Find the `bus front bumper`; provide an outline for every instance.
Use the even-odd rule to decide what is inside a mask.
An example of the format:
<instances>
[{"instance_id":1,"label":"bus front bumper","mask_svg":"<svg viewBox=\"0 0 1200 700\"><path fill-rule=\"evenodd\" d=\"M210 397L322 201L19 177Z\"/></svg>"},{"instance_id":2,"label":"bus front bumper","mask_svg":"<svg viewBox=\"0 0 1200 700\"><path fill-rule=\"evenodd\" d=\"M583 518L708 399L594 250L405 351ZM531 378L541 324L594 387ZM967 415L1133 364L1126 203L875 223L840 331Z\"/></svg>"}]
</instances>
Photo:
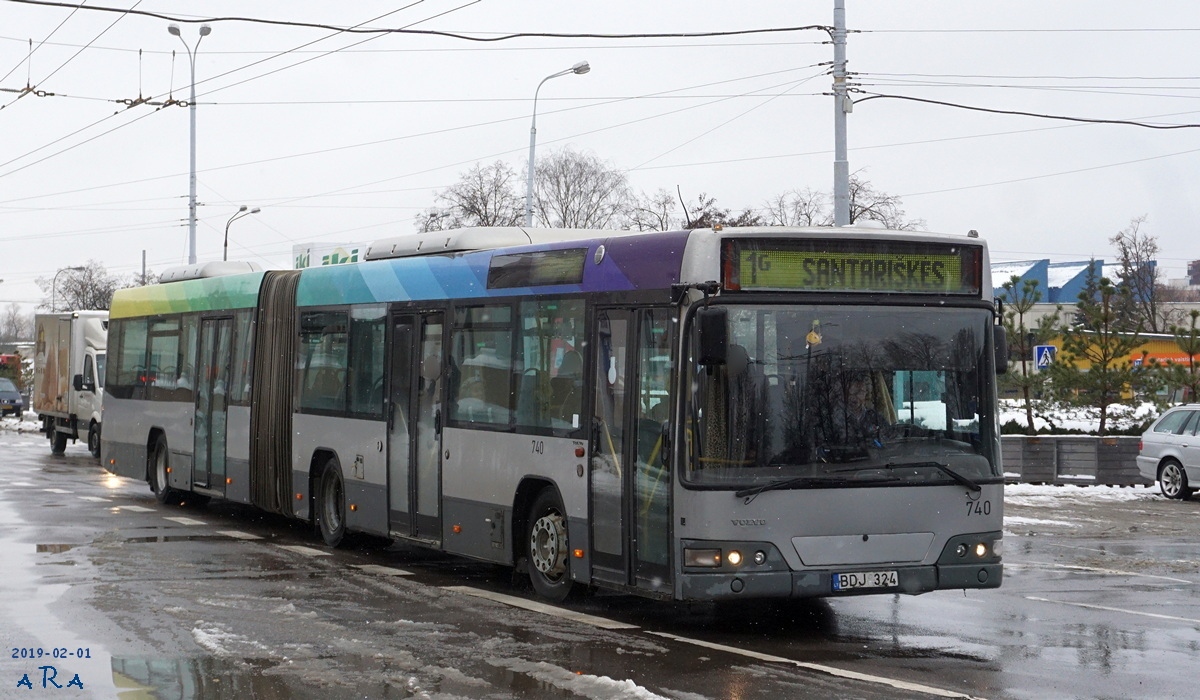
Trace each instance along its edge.
<instances>
[{"instance_id":1,"label":"bus front bumper","mask_svg":"<svg viewBox=\"0 0 1200 700\"><path fill-rule=\"evenodd\" d=\"M709 601L761 598L812 598L897 593L916 595L942 589L997 588L1002 584L1002 563L966 563L886 567L887 572L896 572L897 585L847 588L835 591L834 578L839 573L868 573L849 569L842 571L804 571L681 573L677 581L677 591L681 600Z\"/></svg>"}]
</instances>

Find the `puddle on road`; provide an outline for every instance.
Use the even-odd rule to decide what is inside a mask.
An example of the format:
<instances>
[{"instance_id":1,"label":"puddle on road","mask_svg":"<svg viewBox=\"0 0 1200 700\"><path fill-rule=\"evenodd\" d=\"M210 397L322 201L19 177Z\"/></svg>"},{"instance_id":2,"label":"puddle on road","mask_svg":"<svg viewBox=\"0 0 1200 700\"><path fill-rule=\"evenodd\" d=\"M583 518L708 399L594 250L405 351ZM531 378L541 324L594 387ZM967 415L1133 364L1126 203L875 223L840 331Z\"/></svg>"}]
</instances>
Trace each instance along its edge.
<instances>
[{"instance_id":1,"label":"puddle on road","mask_svg":"<svg viewBox=\"0 0 1200 700\"><path fill-rule=\"evenodd\" d=\"M160 543L190 541L230 541L234 539L228 536L222 535L162 535L160 536L134 537L126 538L123 541L127 543Z\"/></svg>"},{"instance_id":2,"label":"puddle on road","mask_svg":"<svg viewBox=\"0 0 1200 700\"><path fill-rule=\"evenodd\" d=\"M444 693L456 697L473 697L489 687L510 687L515 690L546 690L546 685L526 675L501 668L489 669L486 680L472 677L455 669L424 668L418 675L404 662L394 663L378 657L337 657L336 661L320 658L289 661L262 659L232 659L211 656L196 658L111 658L112 682L116 690L115 697L124 700L139 700L153 698L203 698L207 700L241 700L245 698L332 699L342 698L387 697L400 698L427 697L429 693ZM563 697L574 696L563 692Z\"/></svg>"},{"instance_id":3,"label":"puddle on road","mask_svg":"<svg viewBox=\"0 0 1200 700\"><path fill-rule=\"evenodd\" d=\"M36 544L36 552L41 553L62 553L77 547L85 546L81 544Z\"/></svg>"}]
</instances>

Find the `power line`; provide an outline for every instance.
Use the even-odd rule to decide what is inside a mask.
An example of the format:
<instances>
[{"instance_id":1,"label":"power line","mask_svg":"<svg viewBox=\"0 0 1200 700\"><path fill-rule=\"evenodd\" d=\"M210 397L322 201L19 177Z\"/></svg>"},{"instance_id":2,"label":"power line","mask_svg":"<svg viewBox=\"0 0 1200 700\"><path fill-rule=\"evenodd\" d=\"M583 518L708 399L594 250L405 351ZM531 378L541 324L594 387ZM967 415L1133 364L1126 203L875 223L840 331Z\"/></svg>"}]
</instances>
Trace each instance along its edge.
<instances>
[{"instance_id":1,"label":"power line","mask_svg":"<svg viewBox=\"0 0 1200 700\"><path fill-rule=\"evenodd\" d=\"M897 195L903 198L967 190L1029 181L1098 170L1146 162L1195 153L1200 153L1200 148L1113 163L1070 170L986 183Z\"/></svg>"},{"instance_id":2,"label":"power line","mask_svg":"<svg viewBox=\"0 0 1200 700\"><path fill-rule=\"evenodd\" d=\"M787 47L814 45L825 45L826 41L787 41L783 42L727 42L636 44L624 43L619 45L607 44L570 44L543 46L475 46L388 48L371 48L343 52L350 54L430 53L556 51L601 50L624 51L634 49L689 49ZM91 45L91 50L132 53L141 52L148 54L170 55L174 51ZM206 50L205 55L230 56L250 56L277 53L273 51L226 50ZM45 45L79 49L79 44L46 41ZM0 41L27 43L27 38L0 36ZM291 52L299 54L320 52L299 50Z\"/></svg>"},{"instance_id":3,"label":"power line","mask_svg":"<svg viewBox=\"0 0 1200 700\"><path fill-rule=\"evenodd\" d=\"M1200 128L1200 124L1191 123L1187 124L1154 124L1125 120L1086 118L1011 110L1005 110L981 107L908 96L873 93L853 88L853 92L865 94L869 96L854 101L855 104L875 99L896 99L996 114L1022 116L1083 123L1120 125L1134 126L1151 129L1165 130L1195 128Z\"/></svg>"},{"instance_id":4,"label":"power line","mask_svg":"<svg viewBox=\"0 0 1200 700\"><path fill-rule=\"evenodd\" d=\"M201 173L268 163L289 159L317 155L356 148L377 146L382 144L441 134L516 121L528 120L527 114L434 130L384 139L316 150L204 169ZM793 68L789 68L699 84L652 93L631 98L621 98L606 102L547 111L546 115L563 113L576 110L619 103L632 100L667 95L732 83L761 78L818 67L826 64L818 63ZM0 205L62 195L70 195L99 189L144 183L179 176L172 174L123 182L15 198L0 201ZM707 102L690 108L699 108L713 103ZM10 173L0 173L1 179ZM368 183L360 186L365 187L376 183ZM25 156L9 161L11 163ZM669 114L684 110L675 110ZM148 113L141 118L153 113Z\"/></svg>"},{"instance_id":5,"label":"power line","mask_svg":"<svg viewBox=\"0 0 1200 700\"><path fill-rule=\"evenodd\" d=\"M89 6L43 0L4 0L13 3L63 8L75 8L101 12L116 12L133 14L181 23L196 24L200 23L239 22L277 26L321 29L350 34L406 34L444 37L479 42L496 42L522 38L613 39L693 38L739 36L819 30L828 31L828 26L814 25L700 32L647 33L621 34L534 32L518 32L489 36L434 30L416 30L408 28L365 28L360 26L344 27L329 24L300 22L238 16L228 16L204 18L188 18L152 12L100 6Z\"/></svg>"}]
</instances>

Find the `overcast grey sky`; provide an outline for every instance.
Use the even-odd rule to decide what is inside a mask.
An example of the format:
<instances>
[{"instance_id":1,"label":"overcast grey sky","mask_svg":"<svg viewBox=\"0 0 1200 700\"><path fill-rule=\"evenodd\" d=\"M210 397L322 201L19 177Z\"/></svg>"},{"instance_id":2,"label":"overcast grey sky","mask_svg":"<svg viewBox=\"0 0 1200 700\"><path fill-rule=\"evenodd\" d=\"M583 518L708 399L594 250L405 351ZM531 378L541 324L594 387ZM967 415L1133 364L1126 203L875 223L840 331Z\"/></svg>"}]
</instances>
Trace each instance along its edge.
<instances>
[{"instance_id":1,"label":"overcast grey sky","mask_svg":"<svg viewBox=\"0 0 1200 700\"><path fill-rule=\"evenodd\" d=\"M570 146L627 171L635 191L680 188L689 202L705 191L731 210L761 207L769 197L794 188L832 189L833 107L827 70L833 54L826 32L816 30L700 39L523 38L489 43L426 36L357 34L229 20L216 21L198 51L198 258L219 260L226 221L243 203L263 210L231 226L230 256L272 267L290 267L293 244L312 242L360 243L413 231L413 218L467 167L503 158L520 173L526 160L532 95L542 77L588 59L593 71L546 82L538 101L538 154ZM142 250L155 271L187 262L188 108L128 102L188 98L188 57L164 19L0 1L0 303L41 301L34 279L95 258L116 274L140 270ZM1161 130L986 113L895 99L875 99L856 105L848 123L850 167L882 190L902 196L908 216L925 220L930 230L958 233L975 228L991 243L993 260L1113 258L1108 238L1143 214L1168 277L1182 277L1187 260L1200 259L1196 226L1200 185L1200 128ZM1190 0L1127 2L1112 0L965 2L847 0L849 67L860 90L1003 110L1163 124L1200 123L1200 3ZM538 32L635 34L832 25L832 2L429 0L408 5L390 2L96 0L91 4L195 18L243 17L349 26L434 29L484 36ZM199 25L184 25L183 34L193 44ZM47 96L17 95L28 83Z\"/></svg>"}]
</instances>

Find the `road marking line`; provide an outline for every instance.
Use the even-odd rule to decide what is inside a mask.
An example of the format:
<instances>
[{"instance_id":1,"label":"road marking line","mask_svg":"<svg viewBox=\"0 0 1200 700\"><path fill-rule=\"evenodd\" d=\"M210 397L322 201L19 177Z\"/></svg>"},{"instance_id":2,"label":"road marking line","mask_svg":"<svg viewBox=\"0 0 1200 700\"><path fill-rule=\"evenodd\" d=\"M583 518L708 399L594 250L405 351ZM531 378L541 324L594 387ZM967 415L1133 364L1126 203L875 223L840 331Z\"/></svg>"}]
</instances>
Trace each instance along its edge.
<instances>
[{"instance_id":1,"label":"road marking line","mask_svg":"<svg viewBox=\"0 0 1200 700\"><path fill-rule=\"evenodd\" d=\"M20 481L9 482L9 486L29 487L34 485L30 482Z\"/></svg>"},{"instance_id":2,"label":"road marking line","mask_svg":"<svg viewBox=\"0 0 1200 700\"><path fill-rule=\"evenodd\" d=\"M1185 579L1118 570L1107 569L1077 565L1073 565L1041 562L1025 562L1024 565L1029 565L1077 571L1081 571L1113 575L1142 577L1168 581L1194 585L1198 582ZM1023 564L1014 564L1018 568Z\"/></svg>"},{"instance_id":3,"label":"road marking line","mask_svg":"<svg viewBox=\"0 0 1200 700\"><path fill-rule=\"evenodd\" d=\"M224 530L216 532L218 534L241 540L259 540L264 539L257 535L234 530Z\"/></svg>"},{"instance_id":4,"label":"road marking line","mask_svg":"<svg viewBox=\"0 0 1200 700\"><path fill-rule=\"evenodd\" d=\"M331 553L313 548L299 545L277 545L282 549L290 551L299 554L312 557L321 556L331 556Z\"/></svg>"},{"instance_id":5,"label":"road marking line","mask_svg":"<svg viewBox=\"0 0 1200 700\"><path fill-rule=\"evenodd\" d=\"M154 509L144 507L135 505L125 505L121 506L117 506L113 508L114 511L123 510L134 512L154 512Z\"/></svg>"},{"instance_id":6,"label":"road marking line","mask_svg":"<svg viewBox=\"0 0 1200 700\"><path fill-rule=\"evenodd\" d=\"M1099 605L1072 602L1029 596L1024 596L1028 600L1049 603L1053 603L1089 609L1123 613L1153 618L1192 623L1200 623L1200 619L1187 618L1154 613L1144 612Z\"/></svg>"},{"instance_id":7,"label":"road marking line","mask_svg":"<svg viewBox=\"0 0 1200 700\"><path fill-rule=\"evenodd\" d=\"M69 494L73 493L73 491L57 488L44 488L43 491L52 493L61 494Z\"/></svg>"},{"instance_id":8,"label":"road marking line","mask_svg":"<svg viewBox=\"0 0 1200 700\"><path fill-rule=\"evenodd\" d=\"M372 564L366 565L352 565L352 568L356 568L365 573L375 574L383 576L410 576L414 575L413 573L402 569L395 568Z\"/></svg>"},{"instance_id":9,"label":"road marking line","mask_svg":"<svg viewBox=\"0 0 1200 700\"><path fill-rule=\"evenodd\" d=\"M111 499L104 498L95 496L78 496L79 499L92 502L111 502Z\"/></svg>"},{"instance_id":10,"label":"road marking line","mask_svg":"<svg viewBox=\"0 0 1200 700\"><path fill-rule=\"evenodd\" d=\"M650 631L649 634L710 649L739 655L762 661L792 665L838 677L856 680L940 697L979 700L977 696L973 696L930 686L879 676L846 670L826 665L799 661L720 644L683 637L668 633Z\"/></svg>"},{"instance_id":11,"label":"road marking line","mask_svg":"<svg viewBox=\"0 0 1200 700\"><path fill-rule=\"evenodd\" d=\"M466 586L450 586L443 589L490 600L515 607L593 626L598 628L611 630L626 629L640 629L637 625L630 624L559 608L542 603Z\"/></svg>"},{"instance_id":12,"label":"road marking line","mask_svg":"<svg viewBox=\"0 0 1200 700\"><path fill-rule=\"evenodd\" d=\"M203 521L198 520L191 518L179 516L177 517L165 517L164 519L175 522L181 525L188 526L201 526L207 524Z\"/></svg>"}]
</instances>

